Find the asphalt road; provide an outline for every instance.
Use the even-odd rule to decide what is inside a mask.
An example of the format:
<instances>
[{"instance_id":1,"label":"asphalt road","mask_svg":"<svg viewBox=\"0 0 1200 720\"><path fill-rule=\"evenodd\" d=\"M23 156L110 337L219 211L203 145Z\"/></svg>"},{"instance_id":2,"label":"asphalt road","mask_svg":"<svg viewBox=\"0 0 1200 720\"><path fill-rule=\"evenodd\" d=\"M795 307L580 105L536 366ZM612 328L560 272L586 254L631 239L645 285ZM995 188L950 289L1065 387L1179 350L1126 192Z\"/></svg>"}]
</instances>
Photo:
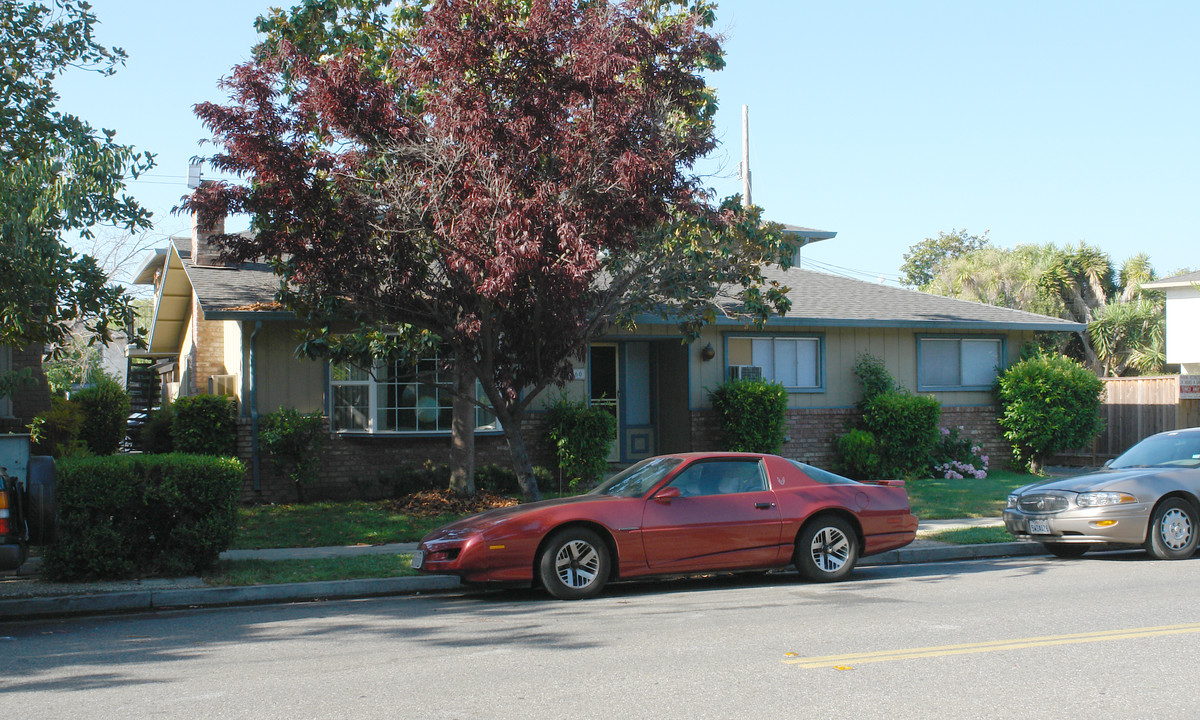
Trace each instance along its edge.
<instances>
[{"instance_id":1,"label":"asphalt road","mask_svg":"<svg viewBox=\"0 0 1200 720\"><path fill-rule=\"evenodd\" d=\"M596 601L554 602L535 592L459 594L204 610L0 625L0 699L12 715L40 718L210 717L215 718L1071 718L1194 717L1200 710L1200 559L1159 563L1136 551L1067 561L1042 557L858 569L850 581L833 585L802 584L794 577L720 578L617 585Z\"/></svg>"}]
</instances>

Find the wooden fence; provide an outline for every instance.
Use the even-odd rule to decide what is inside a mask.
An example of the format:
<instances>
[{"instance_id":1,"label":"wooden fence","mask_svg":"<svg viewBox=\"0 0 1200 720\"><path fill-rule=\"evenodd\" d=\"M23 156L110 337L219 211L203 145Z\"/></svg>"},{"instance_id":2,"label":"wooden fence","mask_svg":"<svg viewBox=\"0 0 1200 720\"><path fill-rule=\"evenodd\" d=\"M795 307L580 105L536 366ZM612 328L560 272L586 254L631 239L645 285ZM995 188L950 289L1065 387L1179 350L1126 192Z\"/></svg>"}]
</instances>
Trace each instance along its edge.
<instances>
[{"instance_id":1,"label":"wooden fence","mask_svg":"<svg viewBox=\"0 0 1200 720\"><path fill-rule=\"evenodd\" d=\"M1156 433L1183 427L1200 426L1200 400L1180 400L1178 396L1178 375L1158 376L1103 378L1105 393L1101 413L1105 421L1105 429L1089 448L1056 457L1053 462L1077 465L1101 465L1106 460L1116 457L1141 439Z\"/></svg>"}]
</instances>

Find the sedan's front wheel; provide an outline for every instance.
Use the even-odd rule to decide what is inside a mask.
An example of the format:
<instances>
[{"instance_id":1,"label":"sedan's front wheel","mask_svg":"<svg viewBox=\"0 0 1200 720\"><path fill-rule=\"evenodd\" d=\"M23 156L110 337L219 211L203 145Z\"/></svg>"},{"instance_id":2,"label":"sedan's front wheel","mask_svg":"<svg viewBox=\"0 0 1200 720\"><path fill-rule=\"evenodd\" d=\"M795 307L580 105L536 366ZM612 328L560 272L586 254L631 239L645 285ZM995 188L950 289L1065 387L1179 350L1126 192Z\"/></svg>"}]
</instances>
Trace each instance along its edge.
<instances>
[{"instance_id":1,"label":"sedan's front wheel","mask_svg":"<svg viewBox=\"0 0 1200 720\"><path fill-rule=\"evenodd\" d=\"M1180 498L1167 498L1156 507L1151 519L1146 544L1147 551L1155 558L1165 560L1175 560L1190 557L1197 548L1197 512L1191 504Z\"/></svg>"},{"instance_id":2,"label":"sedan's front wheel","mask_svg":"<svg viewBox=\"0 0 1200 720\"><path fill-rule=\"evenodd\" d=\"M554 597L565 600L588 599L600 593L607 581L610 569L610 561L608 549L602 539L594 532L585 528L568 528L558 532L550 538L539 560L539 576L544 587Z\"/></svg>"},{"instance_id":3,"label":"sedan's front wheel","mask_svg":"<svg viewBox=\"0 0 1200 720\"><path fill-rule=\"evenodd\" d=\"M809 522L801 532L797 540L793 561L799 573L810 581L819 582L829 582L843 579L850 574L857 561L859 552L857 535L852 527L844 519L831 515L823 515Z\"/></svg>"}]
</instances>

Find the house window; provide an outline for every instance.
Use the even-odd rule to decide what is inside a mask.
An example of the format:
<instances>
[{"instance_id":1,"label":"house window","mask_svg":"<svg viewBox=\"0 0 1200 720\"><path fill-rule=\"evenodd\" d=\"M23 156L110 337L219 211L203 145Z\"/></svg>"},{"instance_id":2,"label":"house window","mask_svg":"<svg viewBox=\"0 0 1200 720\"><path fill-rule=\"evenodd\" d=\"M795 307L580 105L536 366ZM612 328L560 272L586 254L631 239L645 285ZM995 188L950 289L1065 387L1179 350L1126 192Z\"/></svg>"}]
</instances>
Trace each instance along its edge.
<instances>
[{"instance_id":1,"label":"house window","mask_svg":"<svg viewBox=\"0 0 1200 720\"><path fill-rule=\"evenodd\" d=\"M989 390L1001 369L1002 345L1001 339L937 337L919 337L918 342L918 390Z\"/></svg>"},{"instance_id":2,"label":"house window","mask_svg":"<svg viewBox=\"0 0 1200 720\"><path fill-rule=\"evenodd\" d=\"M10 347L6 346L0 346L0 377L1 377L12 370L12 351ZM5 418L12 417L12 403L11 398L6 395L0 397L0 416Z\"/></svg>"},{"instance_id":3,"label":"house window","mask_svg":"<svg viewBox=\"0 0 1200 720\"><path fill-rule=\"evenodd\" d=\"M414 363L378 363L369 371L352 364L334 364L330 368L331 421L334 430L376 433L449 433L451 429L453 397L452 391L453 373L434 358L426 358ZM475 407L476 431L500 430L495 414L486 408ZM476 397L483 401L484 393L477 382Z\"/></svg>"},{"instance_id":4,"label":"house window","mask_svg":"<svg viewBox=\"0 0 1200 720\"><path fill-rule=\"evenodd\" d=\"M777 382L794 391L818 391L822 389L821 354L821 341L820 337L768 336L729 337L727 346L728 378L733 379L762 379Z\"/></svg>"}]
</instances>

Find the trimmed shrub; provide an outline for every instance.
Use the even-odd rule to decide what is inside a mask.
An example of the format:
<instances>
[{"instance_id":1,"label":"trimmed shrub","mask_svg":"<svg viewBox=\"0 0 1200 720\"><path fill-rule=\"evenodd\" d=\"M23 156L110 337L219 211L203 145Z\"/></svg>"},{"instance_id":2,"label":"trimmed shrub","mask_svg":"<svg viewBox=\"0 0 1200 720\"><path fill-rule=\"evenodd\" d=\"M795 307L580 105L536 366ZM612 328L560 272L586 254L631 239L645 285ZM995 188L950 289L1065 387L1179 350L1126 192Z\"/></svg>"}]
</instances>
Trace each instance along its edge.
<instances>
[{"instance_id":1,"label":"trimmed shrub","mask_svg":"<svg viewBox=\"0 0 1200 720\"><path fill-rule=\"evenodd\" d=\"M487 464L476 468L474 477L477 491L500 495L519 495L521 491L516 474L511 468L494 464ZM533 472L541 489L548 489L554 481L553 473L545 467L535 465Z\"/></svg>"},{"instance_id":2,"label":"trimmed shrub","mask_svg":"<svg viewBox=\"0 0 1200 720\"><path fill-rule=\"evenodd\" d=\"M547 408L545 423L545 441L554 449L560 473L567 479L569 488L573 489L594 484L608 468L607 457L617 432L616 417L607 408L590 406L580 401L573 401L560 397Z\"/></svg>"},{"instance_id":3,"label":"trimmed shrub","mask_svg":"<svg viewBox=\"0 0 1200 720\"><path fill-rule=\"evenodd\" d=\"M881 460L875 436L868 431L857 429L853 429L835 439L835 447L839 471L848 477L858 480L870 480L879 478L879 468Z\"/></svg>"},{"instance_id":4,"label":"trimmed shrub","mask_svg":"<svg viewBox=\"0 0 1200 720\"><path fill-rule=\"evenodd\" d=\"M158 410L151 412L142 428L140 440L143 453L162 454L173 452L174 448L173 435L174 413L172 405L168 403L162 405Z\"/></svg>"},{"instance_id":5,"label":"trimmed shrub","mask_svg":"<svg viewBox=\"0 0 1200 720\"><path fill-rule=\"evenodd\" d=\"M1104 388L1103 383L1096 375L1080 364L1063 356L1045 354L1022 360L1010 367L998 380L997 393L1003 411L998 423L1005 429L1004 436L1012 445L1014 457L1032 472L1039 474L1046 458L1058 452L1084 447L1093 441L1105 425L1099 413Z\"/></svg>"},{"instance_id":6,"label":"trimmed shrub","mask_svg":"<svg viewBox=\"0 0 1200 720\"><path fill-rule=\"evenodd\" d=\"M880 394L867 402L863 418L864 428L873 434L878 442L881 459L878 470L882 477L911 477L925 472L930 465L933 451L938 439L938 425L940 417L940 404L934 397L915 395L904 392L894 391Z\"/></svg>"},{"instance_id":7,"label":"trimmed shrub","mask_svg":"<svg viewBox=\"0 0 1200 720\"><path fill-rule=\"evenodd\" d=\"M324 436L323 417L319 411L304 415L293 408L283 408L263 417L259 434L260 442L268 454L275 469L294 483L299 501L305 502L304 485L317 477Z\"/></svg>"},{"instance_id":8,"label":"trimmed shrub","mask_svg":"<svg viewBox=\"0 0 1200 720\"><path fill-rule=\"evenodd\" d=\"M57 464L55 489L59 515L58 538L44 550L42 576L54 581L76 581L153 576L193 575L211 568L234 538L237 530L236 504L245 470L237 459L174 454L168 455L125 455L73 459Z\"/></svg>"},{"instance_id":9,"label":"trimmed shrub","mask_svg":"<svg viewBox=\"0 0 1200 720\"><path fill-rule=\"evenodd\" d=\"M73 393L71 400L78 405L82 412L82 421L79 431L79 437L91 452L97 455L110 455L116 453L125 437L130 407L128 395L118 382L108 377L102 377L92 385Z\"/></svg>"},{"instance_id":10,"label":"trimmed shrub","mask_svg":"<svg viewBox=\"0 0 1200 720\"><path fill-rule=\"evenodd\" d=\"M174 404L174 419L172 429L174 451L184 453L225 456L233 456L236 452L236 407L232 399L222 395L197 395L178 398Z\"/></svg>"},{"instance_id":11,"label":"trimmed shrub","mask_svg":"<svg viewBox=\"0 0 1200 720\"><path fill-rule=\"evenodd\" d=\"M51 398L51 409L36 416L31 427L32 442L31 449L33 455L51 455L56 458L62 458L89 454L87 448L79 438L79 433L84 419L82 410L79 405L65 398L56 396Z\"/></svg>"},{"instance_id":12,"label":"trimmed shrub","mask_svg":"<svg viewBox=\"0 0 1200 720\"><path fill-rule=\"evenodd\" d=\"M727 450L741 452L778 453L785 439L785 422L788 396L787 391L781 383L760 380L730 380L709 393L709 399L718 414Z\"/></svg>"},{"instance_id":13,"label":"trimmed shrub","mask_svg":"<svg viewBox=\"0 0 1200 720\"><path fill-rule=\"evenodd\" d=\"M836 461L844 473L855 479L908 478L925 474L932 466L937 439L941 405L931 396L914 395L897 383L887 370L882 360L868 354L859 355L854 371L862 386L864 398L858 404L863 417L848 433L836 438L834 448Z\"/></svg>"}]
</instances>

